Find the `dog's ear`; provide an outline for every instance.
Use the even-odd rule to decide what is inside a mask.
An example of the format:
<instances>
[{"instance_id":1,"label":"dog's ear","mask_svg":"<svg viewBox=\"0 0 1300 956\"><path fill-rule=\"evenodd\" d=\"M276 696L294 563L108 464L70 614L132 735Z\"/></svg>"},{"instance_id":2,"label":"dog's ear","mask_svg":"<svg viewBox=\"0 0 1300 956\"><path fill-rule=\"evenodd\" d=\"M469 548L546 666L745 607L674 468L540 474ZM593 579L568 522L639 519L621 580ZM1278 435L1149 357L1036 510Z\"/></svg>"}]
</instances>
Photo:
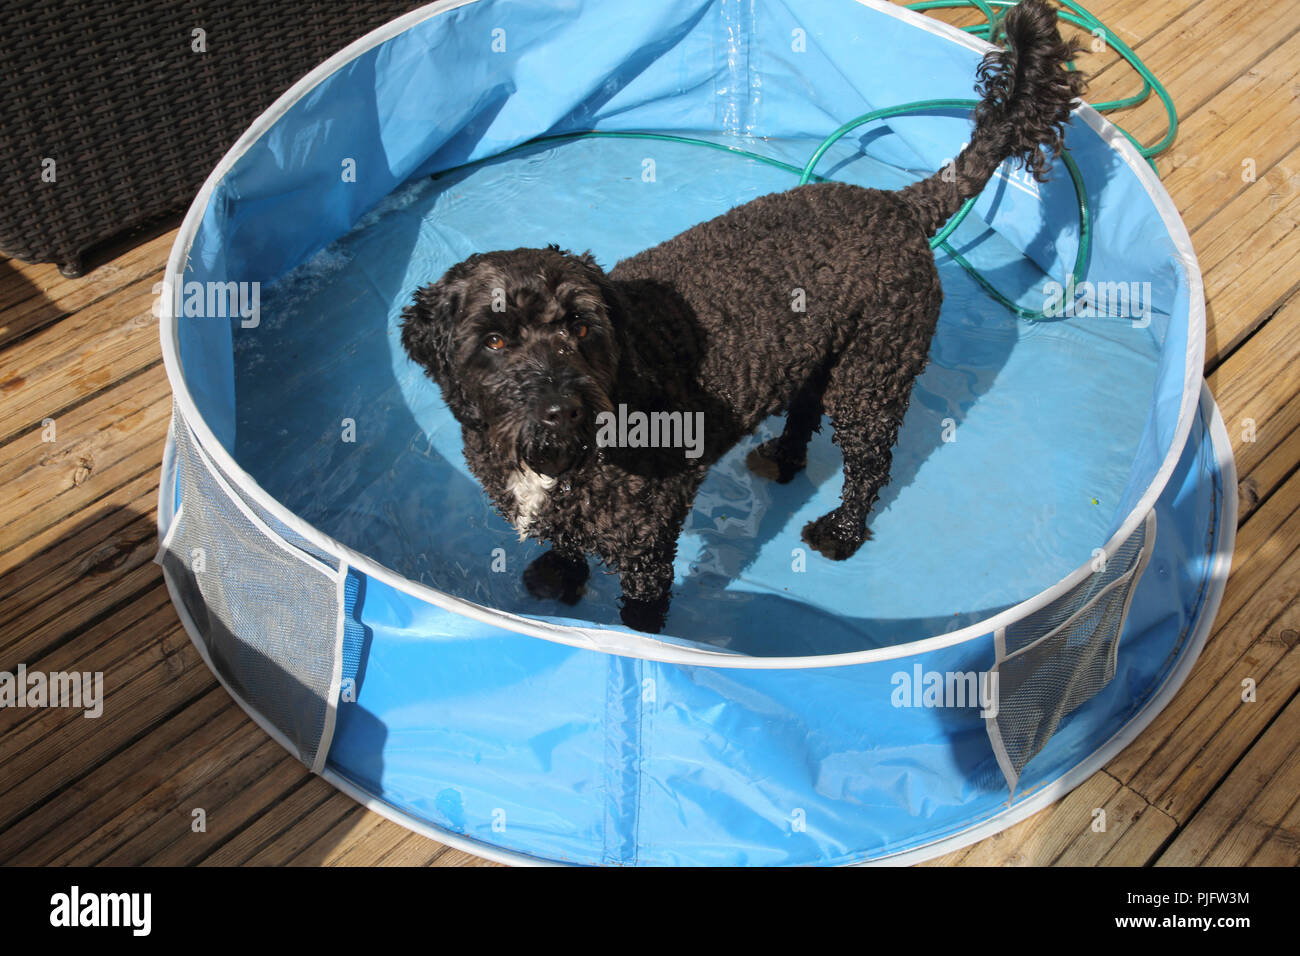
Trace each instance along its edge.
<instances>
[{"instance_id":1,"label":"dog's ear","mask_svg":"<svg viewBox=\"0 0 1300 956\"><path fill-rule=\"evenodd\" d=\"M418 288L412 300L402 311L401 340L408 355L425 369L432 379L443 386L450 373L454 329L463 297L463 285L444 277L441 281Z\"/></svg>"},{"instance_id":2,"label":"dog's ear","mask_svg":"<svg viewBox=\"0 0 1300 956\"><path fill-rule=\"evenodd\" d=\"M599 290L605 303L607 313L612 324L618 329L625 325L626 306L622 297L608 276L598 263L591 251L587 250L579 255L574 256L584 267Z\"/></svg>"},{"instance_id":3,"label":"dog's ear","mask_svg":"<svg viewBox=\"0 0 1300 956\"><path fill-rule=\"evenodd\" d=\"M419 364L439 387L449 408L461 423L475 428L479 423L477 414L463 394L454 376L455 332L467 289L465 279L450 272L438 282L421 287L416 292L411 303L402 310L401 343L412 360Z\"/></svg>"}]
</instances>

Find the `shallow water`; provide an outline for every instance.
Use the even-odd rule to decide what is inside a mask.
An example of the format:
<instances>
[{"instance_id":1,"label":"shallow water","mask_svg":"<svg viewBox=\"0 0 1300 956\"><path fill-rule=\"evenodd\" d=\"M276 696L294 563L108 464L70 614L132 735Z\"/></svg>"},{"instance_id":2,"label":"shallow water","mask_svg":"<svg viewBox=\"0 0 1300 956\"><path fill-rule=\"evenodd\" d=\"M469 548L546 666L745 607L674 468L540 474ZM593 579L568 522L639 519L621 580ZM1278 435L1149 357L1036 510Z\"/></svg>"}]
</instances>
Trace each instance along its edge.
<instances>
[{"instance_id":1,"label":"shallow water","mask_svg":"<svg viewBox=\"0 0 1300 956\"><path fill-rule=\"evenodd\" d=\"M699 496L680 543L669 634L757 654L824 653L899 643L951 630L1034 595L1083 563L1104 543L1142 429L1154 384L1158 342L1123 319L1078 319L1038 324L1021 321L988 297L965 272L940 255L945 301L928 368L918 381L895 453L892 478L870 520L873 538L848 562L831 562L802 546L801 526L838 504L841 463L828 426L813 440L807 470L785 487L757 479L742 464L749 446L781 428L775 418L716 465ZM475 250L558 244L576 250L591 249L605 267L757 195L791 187L795 176L742 157L685 145L622 139L587 139L531 149L405 186L383 202L345 236L262 293L261 326L235 330L237 458L268 492L322 531L410 578L486 605L557 621L617 625L618 580L596 564L587 596L575 609L533 600L523 589L518 576L541 546L525 542L493 511L462 459L459 433L433 384L404 355L397 335L400 310L417 288ZM980 222L967 221L952 242L1004 292L1041 307L1044 274ZM844 149L829 155L819 170L842 180L894 188L916 177ZM801 164L816 142L746 143L747 148Z\"/></svg>"}]
</instances>

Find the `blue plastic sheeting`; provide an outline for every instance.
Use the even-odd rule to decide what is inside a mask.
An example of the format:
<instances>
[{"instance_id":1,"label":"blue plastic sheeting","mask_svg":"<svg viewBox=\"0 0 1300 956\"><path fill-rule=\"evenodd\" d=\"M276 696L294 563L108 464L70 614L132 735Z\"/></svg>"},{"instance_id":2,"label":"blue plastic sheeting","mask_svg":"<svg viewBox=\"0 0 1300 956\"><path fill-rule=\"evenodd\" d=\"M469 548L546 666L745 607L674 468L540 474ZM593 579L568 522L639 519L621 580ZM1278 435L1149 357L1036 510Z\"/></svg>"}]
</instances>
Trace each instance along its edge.
<instances>
[{"instance_id":1,"label":"blue plastic sheeting","mask_svg":"<svg viewBox=\"0 0 1300 956\"><path fill-rule=\"evenodd\" d=\"M806 670L746 670L688 667L628 659L531 639L432 608L371 579L352 613L364 628L364 662L357 701L340 708L330 767L403 812L489 845L548 859L585 863L718 865L852 862L910 849L944 838L1007 809L1008 793L975 708L896 707L897 675L988 671L994 660L991 636L930 653L864 665ZM1128 722L1167 677L1200 614L1207 589L1223 489L1203 420L1198 417L1182 459L1157 507L1158 542L1133 600L1115 677L1099 695L1067 718L1044 750L1025 768L1017 794L1027 795L1066 772Z\"/></svg>"},{"instance_id":2,"label":"blue plastic sheeting","mask_svg":"<svg viewBox=\"0 0 1300 956\"><path fill-rule=\"evenodd\" d=\"M783 488L751 478L739 448L713 469L682 539L667 639L766 657L897 647L896 660L829 668L757 670L688 667L624 658L520 635L433 607L352 567L344 587L343 685L329 768L401 813L494 846L542 858L589 863L839 863L912 849L968 829L1005 811L1009 795L981 719L972 708L894 707L897 674L987 671L994 663L993 635L917 655L905 643L964 626L1039 593L1091 558L1141 500L1174 443L1203 330L1188 327L1195 289L1145 183L1105 139L1076 117L1067 133L1096 221L1086 281L1142 283L1150 324L1105 316L1034 325L1015 320L940 254L946 300L938 332L897 446L893 478L871 518L875 540L839 565L802 552L798 529L837 502L840 460L826 429L813 445L808 472ZM894 7L850 0L672 0L649 5L590 0L535 5L481 0L430 14L322 78L236 159L211 193L189 250L186 281L265 282L258 329L214 319L180 319L177 338L187 387L213 434L265 490L315 527L405 576L483 605L555 623L617 628L617 581L598 572L577 609L531 601L518 578L537 546L518 542L466 471L456 429L434 388L400 351L395 321L413 291L474 250L553 242L594 252L605 266L751 197L792 185L793 176L738 156L663 142L587 139L499 154L538 135L588 129L672 132L717 139L797 164L839 123L872 109L932 97L971 97L978 52L922 28ZM1132 720L1175 668L1204 612L1223 496L1202 410L1157 508L1156 547L1130 609L1113 681L1067 719L1021 775L1020 795L1062 778ZM995 179L951 242L1001 290L1039 309L1046 280L1064 281L1079 244L1071 179L1059 167L1051 182L1034 187L1010 172ZM969 136L969 119L952 114L908 116L856 131L827 156L820 174L891 189L936 170Z\"/></svg>"},{"instance_id":3,"label":"blue plastic sheeting","mask_svg":"<svg viewBox=\"0 0 1300 956\"><path fill-rule=\"evenodd\" d=\"M748 441L712 470L679 544L676 594L666 630L676 636L754 654L826 653L908 642L973 623L1046 589L1085 562L1106 539L1147 414L1157 368L1156 341L1126 318L1075 318L1055 323L1027 324L990 300L966 272L940 256L945 302L929 368L919 381L896 450L892 478L870 521L874 536L850 562L830 562L802 546L801 527L839 504L843 464L828 421L811 449L809 469L785 487L753 476L743 465ZM235 331L238 459L267 491L317 528L407 577L481 604L562 623L618 624L616 575L596 573L588 596L575 608L531 598L519 574L543 546L526 542L491 509L463 461L460 431L435 386L400 348L400 312L414 290L475 250L554 243L594 251L607 266L757 195L791 186L796 176L750 159L695 146L627 139L586 139L522 152L398 190L355 229L263 293L263 324ZM1035 302L1047 277L996 232L968 221L951 241L1004 288ZM827 171L840 179L896 189L912 177L846 150L827 157ZM765 153L804 159L816 142L758 143ZM640 175L646 155L655 160L656 180L647 184ZM356 442L341 442L343 420L355 420ZM302 482L303 472L328 476L326 481Z\"/></svg>"}]
</instances>

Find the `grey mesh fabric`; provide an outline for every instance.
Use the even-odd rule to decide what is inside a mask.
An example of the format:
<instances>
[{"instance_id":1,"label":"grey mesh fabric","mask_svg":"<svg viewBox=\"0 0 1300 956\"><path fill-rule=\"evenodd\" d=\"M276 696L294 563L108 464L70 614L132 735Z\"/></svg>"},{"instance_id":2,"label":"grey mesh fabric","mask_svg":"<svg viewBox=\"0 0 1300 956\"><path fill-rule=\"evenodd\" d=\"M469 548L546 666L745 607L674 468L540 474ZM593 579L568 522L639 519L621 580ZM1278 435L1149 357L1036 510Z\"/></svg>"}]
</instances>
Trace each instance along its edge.
<instances>
[{"instance_id":1,"label":"grey mesh fabric","mask_svg":"<svg viewBox=\"0 0 1300 956\"><path fill-rule=\"evenodd\" d=\"M255 510L244 511L207 467L183 418L174 414L172 431L181 501L158 559L191 620L216 672L239 696L291 742L304 764L314 766L326 725L333 678L336 672L340 609L337 561L327 564L292 544L279 543Z\"/></svg>"},{"instance_id":2,"label":"grey mesh fabric","mask_svg":"<svg viewBox=\"0 0 1300 956\"><path fill-rule=\"evenodd\" d=\"M1155 536L1154 517L1151 513L1100 568L1057 599L1005 628L997 642L998 706L996 714L986 719L990 739L1013 795L1021 771L1055 733L1062 719L1101 691L1112 680L1120 637L1132 593L1143 571Z\"/></svg>"}]
</instances>

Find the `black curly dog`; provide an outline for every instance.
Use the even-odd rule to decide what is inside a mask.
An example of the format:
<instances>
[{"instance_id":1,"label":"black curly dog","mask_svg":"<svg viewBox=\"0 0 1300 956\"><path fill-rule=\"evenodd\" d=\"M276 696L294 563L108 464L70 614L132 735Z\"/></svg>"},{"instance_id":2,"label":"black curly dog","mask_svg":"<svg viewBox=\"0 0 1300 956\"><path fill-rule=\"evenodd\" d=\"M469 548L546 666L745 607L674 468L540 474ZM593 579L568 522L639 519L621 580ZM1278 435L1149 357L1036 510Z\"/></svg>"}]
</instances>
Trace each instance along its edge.
<instances>
[{"instance_id":1,"label":"black curly dog","mask_svg":"<svg viewBox=\"0 0 1300 956\"><path fill-rule=\"evenodd\" d=\"M787 483L804 465L809 439L827 412L845 463L841 505L803 528L803 541L830 559L846 560L868 539L867 516L890 474L891 452L915 379L925 366L943 295L929 239L969 198L978 194L1004 160L1014 156L1041 181L1062 144L1063 128L1083 82L1062 67L1075 51L1058 33L1055 11L1040 0L1025 0L1004 17L1009 49L987 53L978 70L980 99L970 143L946 170L895 193L827 182L762 196L617 264L607 275L589 254L574 255L554 247L474 254L418 293L403 314L402 342L411 358L427 369L462 428L467 462L503 516L519 530L553 546L523 573L532 595L575 603L584 591L591 552L621 575L623 622L631 628L657 633L667 615L678 535L709 466L770 415L786 413L783 434L753 449L747 465L761 476ZM692 458L679 447L630 447L599 441L598 426L622 407L674 427L703 412L703 442Z\"/></svg>"}]
</instances>

